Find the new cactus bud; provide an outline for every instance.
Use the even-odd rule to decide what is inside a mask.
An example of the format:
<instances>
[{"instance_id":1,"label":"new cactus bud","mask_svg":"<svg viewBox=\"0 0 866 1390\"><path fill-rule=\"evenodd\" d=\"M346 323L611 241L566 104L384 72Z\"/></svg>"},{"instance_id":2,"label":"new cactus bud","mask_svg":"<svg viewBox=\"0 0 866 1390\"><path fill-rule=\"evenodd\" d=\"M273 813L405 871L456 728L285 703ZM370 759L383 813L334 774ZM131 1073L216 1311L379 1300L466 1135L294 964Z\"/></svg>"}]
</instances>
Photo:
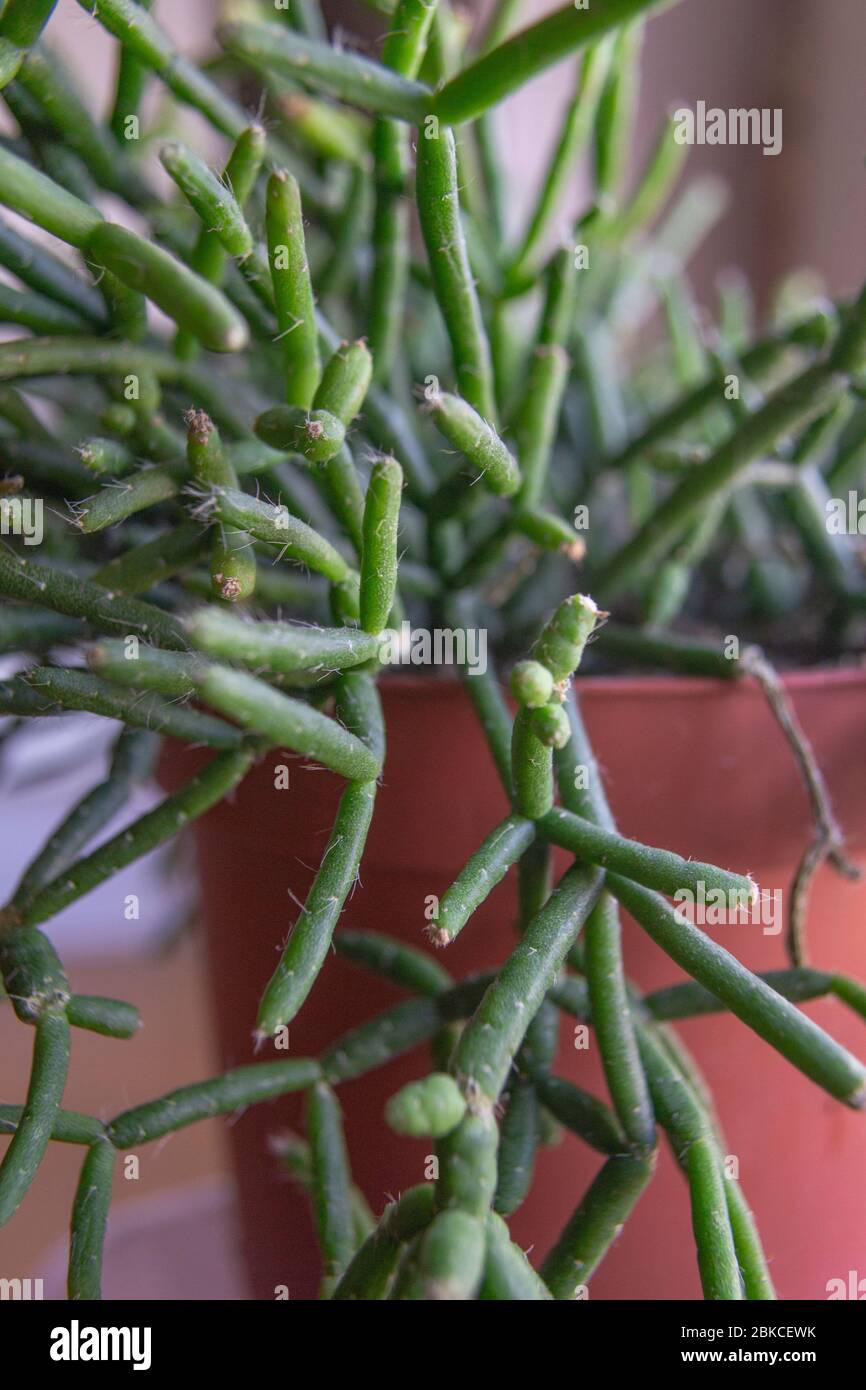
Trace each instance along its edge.
<instances>
[{"instance_id":1,"label":"new cactus bud","mask_svg":"<svg viewBox=\"0 0 866 1390\"><path fill-rule=\"evenodd\" d=\"M466 1110L466 1102L453 1077L442 1073L434 1073L422 1080L408 1085L389 1099L386 1108L386 1120L395 1133L420 1137L427 1135L438 1138L447 1134L459 1124Z\"/></svg>"},{"instance_id":2,"label":"new cactus bud","mask_svg":"<svg viewBox=\"0 0 866 1390\"><path fill-rule=\"evenodd\" d=\"M553 695L554 682L550 671L538 661L524 660L513 668L509 682L512 695L520 705L532 708L546 705Z\"/></svg>"},{"instance_id":3,"label":"new cactus bud","mask_svg":"<svg viewBox=\"0 0 866 1390\"><path fill-rule=\"evenodd\" d=\"M563 749L571 737L571 729L567 715L561 705L552 703L531 710L530 722L533 732L543 745L555 749Z\"/></svg>"},{"instance_id":4,"label":"new cactus bud","mask_svg":"<svg viewBox=\"0 0 866 1390\"><path fill-rule=\"evenodd\" d=\"M586 644L598 622L604 616L590 596L576 595L562 602L542 632L534 648L534 657L549 669L558 686L569 680L580 664Z\"/></svg>"},{"instance_id":5,"label":"new cactus bud","mask_svg":"<svg viewBox=\"0 0 866 1390\"><path fill-rule=\"evenodd\" d=\"M324 409L307 410L289 406L277 406L267 410L256 419L255 430L258 437L272 448L301 455L311 463L326 462L339 452L345 441L345 426L337 416Z\"/></svg>"}]
</instances>

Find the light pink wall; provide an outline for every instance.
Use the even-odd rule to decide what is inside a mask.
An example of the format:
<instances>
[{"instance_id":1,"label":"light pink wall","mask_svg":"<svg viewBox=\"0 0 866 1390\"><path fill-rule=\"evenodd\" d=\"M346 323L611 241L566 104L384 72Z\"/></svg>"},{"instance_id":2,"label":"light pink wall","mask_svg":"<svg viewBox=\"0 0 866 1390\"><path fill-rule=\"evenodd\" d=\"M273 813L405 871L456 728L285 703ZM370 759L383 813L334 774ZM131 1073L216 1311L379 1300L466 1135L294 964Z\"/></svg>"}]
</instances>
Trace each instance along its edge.
<instances>
[{"instance_id":1,"label":"light pink wall","mask_svg":"<svg viewBox=\"0 0 866 1390\"><path fill-rule=\"evenodd\" d=\"M742 265L763 292L781 272L806 265L820 269L833 293L852 292L866 275L866 85L863 62L866 51L866 5L860 0L685 0L650 21L645 47L636 166L647 156L666 109L704 99L710 106L782 107L784 139L782 154L769 158L753 147L705 147L692 150L688 170L719 174L731 186L731 206L697 263L697 279L706 291L716 271L730 265ZM573 82L573 61L544 74L508 104L501 117L516 180L515 202L526 203L544 164L539 154L554 137L559 115ZM552 9L551 0L529 0L523 12L528 21Z\"/></svg>"},{"instance_id":2,"label":"light pink wall","mask_svg":"<svg viewBox=\"0 0 866 1390\"><path fill-rule=\"evenodd\" d=\"M731 183L732 207L698 262L698 280L707 287L716 269L740 263L764 290L780 272L806 263L822 270L833 293L851 292L866 270L866 85L863 62L866 45L866 4L859 0L683 0L651 21L645 51L638 161L646 154L666 107L703 100L718 106L781 106L784 113L784 148L779 158L768 158L755 148L707 148L694 150L690 168L718 173ZM501 117L515 183L514 222L519 224L544 163L541 155L555 135L558 115L569 92L573 60L543 75L508 105ZM97 103L107 101L113 79L112 44L74 0L61 0L50 29ZM156 14L188 52L200 52L211 14L219 13L224 0L157 0ZM379 19L361 4L328 0L329 13L358 18L368 34ZM525 0L522 23L553 9L557 0Z\"/></svg>"},{"instance_id":3,"label":"light pink wall","mask_svg":"<svg viewBox=\"0 0 866 1390\"><path fill-rule=\"evenodd\" d=\"M728 217L713 238L708 259L718 266L729 262L742 263L763 286L782 271L804 264L820 268L834 293L854 290L866 274L866 87L863 62L866 51L866 6L859 0L685 0L651 24L647 42L644 109L655 117L672 97L694 103L699 97L719 106L782 107L785 143L779 157L765 157L755 148L707 148L693 151L693 167L721 172L730 183L734 199Z\"/></svg>"}]
</instances>

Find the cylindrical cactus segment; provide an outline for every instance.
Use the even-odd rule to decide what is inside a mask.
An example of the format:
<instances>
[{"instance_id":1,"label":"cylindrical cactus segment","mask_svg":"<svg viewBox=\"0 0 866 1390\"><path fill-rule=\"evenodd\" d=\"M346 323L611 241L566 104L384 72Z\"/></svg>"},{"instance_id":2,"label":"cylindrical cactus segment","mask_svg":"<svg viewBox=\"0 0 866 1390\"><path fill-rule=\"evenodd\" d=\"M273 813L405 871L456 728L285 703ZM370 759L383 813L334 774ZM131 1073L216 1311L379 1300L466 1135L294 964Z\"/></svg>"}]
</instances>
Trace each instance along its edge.
<instances>
[{"instance_id":1,"label":"cylindrical cactus segment","mask_svg":"<svg viewBox=\"0 0 866 1390\"><path fill-rule=\"evenodd\" d=\"M314 409L327 411L347 427L360 412L373 375L373 363L371 355L365 343L359 340L353 343L343 343L326 363L313 403Z\"/></svg>"},{"instance_id":2,"label":"cylindrical cactus segment","mask_svg":"<svg viewBox=\"0 0 866 1390\"><path fill-rule=\"evenodd\" d=\"M549 669L556 683L566 682L578 668L587 642L602 615L594 601L587 595L575 595L564 601L558 608L540 635L533 652L534 657Z\"/></svg>"},{"instance_id":3,"label":"cylindrical cactus segment","mask_svg":"<svg viewBox=\"0 0 866 1390\"><path fill-rule=\"evenodd\" d=\"M307 410L311 407L320 379L321 369L313 292L307 260L300 192L297 181L281 168L272 174L267 184L266 223L268 250L285 380L286 402Z\"/></svg>"},{"instance_id":4,"label":"cylindrical cactus segment","mask_svg":"<svg viewBox=\"0 0 866 1390\"><path fill-rule=\"evenodd\" d=\"M312 463L326 462L337 454L345 443L345 427L340 419L329 411L321 408L309 409L293 406L275 406L265 411L256 419L255 430L258 438L273 448L299 454Z\"/></svg>"},{"instance_id":5,"label":"cylindrical cactus segment","mask_svg":"<svg viewBox=\"0 0 866 1390\"><path fill-rule=\"evenodd\" d=\"M520 471L517 462L495 430L469 401L453 394L436 392L429 400L430 413L440 431L449 441L479 472L486 487L497 495L508 496L516 492L520 485Z\"/></svg>"},{"instance_id":6,"label":"cylindrical cactus segment","mask_svg":"<svg viewBox=\"0 0 866 1390\"><path fill-rule=\"evenodd\" d=\"M393 605L396 589L398 561L398 533L403 477L402 469L395 459L387 457L376 460L373 467L367 492L363 522L363 545L361 561L360 610L361 625L366 632L377 633L384 629Z\"/></svg>"}]
</instances>

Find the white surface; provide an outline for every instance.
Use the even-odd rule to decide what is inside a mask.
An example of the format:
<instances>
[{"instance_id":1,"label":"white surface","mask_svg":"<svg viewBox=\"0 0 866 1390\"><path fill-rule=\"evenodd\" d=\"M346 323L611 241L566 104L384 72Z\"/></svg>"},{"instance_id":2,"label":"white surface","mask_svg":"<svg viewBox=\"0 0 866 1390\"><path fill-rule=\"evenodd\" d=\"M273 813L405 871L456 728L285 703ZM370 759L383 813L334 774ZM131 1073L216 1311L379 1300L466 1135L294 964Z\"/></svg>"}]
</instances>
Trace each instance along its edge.
<instances>
[{"instance_id":1,"label":"white surface","mask_svg":"<svg viewBox=\"0 0 866 1390\"><path fill-rule=\"evenodd\" d=\"M233 1186L229 1180L216 1178L184 1184L160 1194L123 1202L112 1207L103 1266L103 1294L105 1299L124 1301L183 1301L187 1300L240 1301L249 1297L238 1252L240 1243ZM68 1244L65 1238L52 1249L45 1264L44 1298L48 1301L65 1299Z\"/></svg>"},{"instance_id":2,"label":"white surface","mask_svg":"<svg viewBox=\"0 0 866 1390\"><path fill-rule=\"evenodd\" d=\"M74 804L101 780L107 766L111 743L118 733L117 723L87 715L37 720L4 750L0 780L0 842L4 849L0 865L0 901L7 901L22 871ZM154 944L183 911L190 894L189 875L167 874L166 850L158 850L133 864L79 900L53 920L46 930L62 949L65 960L75 955L105 958L138 952ZM160 799L158 789L139 792L89 849L109 837ZM124 914L125 898L133 893L139 898L139 920L127 920Z\"/></svg>"}]
</instances>

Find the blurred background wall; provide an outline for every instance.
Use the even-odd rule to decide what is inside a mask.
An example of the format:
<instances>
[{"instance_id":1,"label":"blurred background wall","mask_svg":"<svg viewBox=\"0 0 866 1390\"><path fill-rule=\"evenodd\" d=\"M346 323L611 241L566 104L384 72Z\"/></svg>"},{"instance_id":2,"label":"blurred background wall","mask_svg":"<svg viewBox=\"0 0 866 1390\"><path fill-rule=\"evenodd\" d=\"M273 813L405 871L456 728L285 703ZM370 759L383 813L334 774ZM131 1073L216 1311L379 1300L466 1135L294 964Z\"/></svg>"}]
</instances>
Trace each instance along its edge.
<instances>
[{"instance_id":1,"label":"blurred background wall","mask_svg":"<svg viewBox=\"0 0 866 1390\"><path fill-rule=\"evenodd\" d=\"M806 264L818 269L832 294L850 294L866 271L866 86L862 74L866 43L866 6L859 0L685 0L651 22L646 43L636 164L646 159L666 109L703 100L710 106L783 108L783 151L773 159L754 147L705 147L692 150L688 170L718 175L731 190L727 211L698 258L695 271L699 293L708 299L716 274L730 265L745 268L764 302L779 275ZM142 1008L146 1026L135 1042L113 1043L77 1034L67 1105L106 1114L213 1070L215 1060L198 944L194 937L165 950L165 934L189 908L190 872L166 877L164 860L140 865L134 888L142 903L138 922L124 920L120 890L110 884L66 913L55 928L77 990L131 998ZM231 1297L243 1289L229 1259L230 1199L221 1122L195 1127L145 1151L139 1178L117 1182L121 1216L116 1220L109 1290L120 1296ZM5 772L0 809L0 892L10 891L18 869L93 778L105 746L105 734L79 724L73 740L86 756L66 768L66 753L44 741ZM0 1276L49 1277L51 1293L62 1292L63 1233L77 1174L78 1154L54 1145L38 1181L36 1193L0 1237ZM540 78L506 107L501 117L514 183L514 224L522 221L573 80L574 64L566 64ZM73 0L61 0L49 32L96 109L103 109L114 84L115 45ZM156 0L155 12L185 52L201 57L218 0ZM18 1100L31 1038L0 1014L0 1099ZM328 1L331 22L363 35L374 52L381 19L353 0ZM526 21L553 6L526 0ZM203 132L195 117L183 116L189 139ZM41 758L52 779L33 780Z\"/></svg>"},{"instance_id":2,"label":"blurred background wall","mask_svg":"<svg viewBox=\"0 0 866 1390\"><path fill-rule=\"evenodd\" d=\"M730 265L742 266L762 291L782 272L805 264L821 270L832 293L848 293L857 286L866 258L866 87L862 61L866 48L866 6L859 0L682 0L650 22L645 47L637 165L648 153L665 110L704 99L708 105L783 108L785 148L778 158L765 157L757 147L707 147L691 151L690 170L717 174L730 185L730 207L698 264L699 281L708 285L715 271ZM558 115L570 89L573 64L566 63L538 78L502 114L516 180L515 204L531 189L543 163L540 156L556 133ZM114 75L113 43L73 0L61 0L51 24L52 41L60 43L96 107L107 101ZM194 55L204 52L209 15L230 10L242 0L156 0L154 11L174 38ZM331 23L361 35L373 52L384 21L359 0L324 0ZM525 0L520 24L555 8L555 0ZM471 14L484 14L489 6L470 2L461 7Z\"/></svg>"},{"instance_id":3,"label":"blurred background wall","mask_svg":"<svg viewBox=\"0 0 866 1390\"><path fill-rule=\"evenodd\" d=\"M758 147L693 147L686 172L716 174L729 185L729 209L698 259L695 269L698 286L705 294L717 272L731 265L745 269L763 300L778 275L804 265L820 270L833 294L849 293L859 286L866 263L866 87L862 59L866 50L866 6L859 0L691 0L683 0L650 22L644 49L637 167L647 158L665 111L704 100L708 107L782 108L784 141L779 157L764 156ZM556 134L558 114L570 91L571 69L566 63L538 79L507 106L503 115L515 168L528 185L543 166L538 154ZM529 0L526 14L540 15L553 8L552 4Z\"/></svg>"}]
</instances>

